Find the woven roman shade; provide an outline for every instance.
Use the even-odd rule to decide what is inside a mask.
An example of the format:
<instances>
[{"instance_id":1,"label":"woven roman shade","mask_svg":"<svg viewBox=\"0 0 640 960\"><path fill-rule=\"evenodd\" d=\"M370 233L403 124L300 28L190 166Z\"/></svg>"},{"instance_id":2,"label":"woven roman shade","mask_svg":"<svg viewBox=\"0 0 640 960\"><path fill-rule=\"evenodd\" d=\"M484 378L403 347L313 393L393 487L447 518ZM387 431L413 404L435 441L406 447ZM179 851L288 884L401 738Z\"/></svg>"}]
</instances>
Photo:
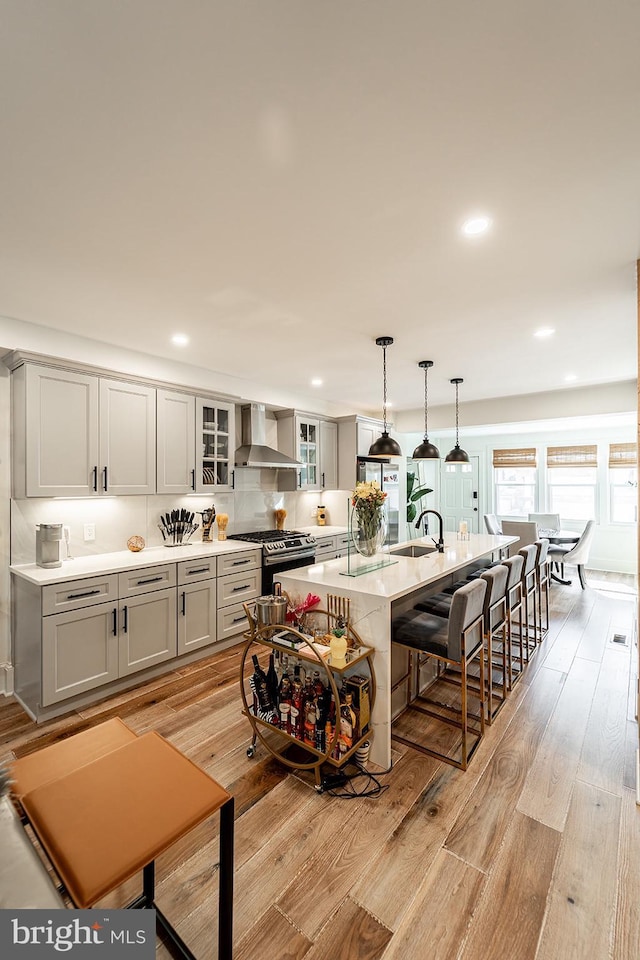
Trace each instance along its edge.
<instances>
[{"instance_id":1,"label":"woven roman shade","mask_svg":"<svg viewBox=\"0 0 640 960\"><path fill-rule=\"evenodd\" d=\"M517 449L493 450L493 468L499 468L528 467L535 468L537 464L535 448L521 448Z\"/></svg>"},{"instance_id":2,"label":"woven roman shade","mask_svg":"<svg viewBox=\"0 0 640 960\"><path fill-rule=\"evenodd\" d=\"M609 462L608 464L610 468L632 468L637 466L637 443L615 443L609 445Z\"/></svg>"},{"instance_id":3,"label":"woven roman shade","mask_svg":"<svg viewBox=\"0 0 640 960\"><path fill-rule=\"evenodd\" d=\"M593 445L569 446L547 447L547 468L562 467L597 467L597 447L594 443Z\"/></svg>"}]
</instances>

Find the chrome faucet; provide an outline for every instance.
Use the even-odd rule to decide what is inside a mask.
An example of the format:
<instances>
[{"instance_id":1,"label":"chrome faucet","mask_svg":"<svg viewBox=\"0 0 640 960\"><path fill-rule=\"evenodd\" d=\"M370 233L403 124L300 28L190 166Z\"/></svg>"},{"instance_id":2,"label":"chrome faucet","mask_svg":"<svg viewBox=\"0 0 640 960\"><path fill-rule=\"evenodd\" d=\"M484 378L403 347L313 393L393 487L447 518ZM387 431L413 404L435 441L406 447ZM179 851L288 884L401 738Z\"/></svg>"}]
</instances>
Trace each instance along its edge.
<instances>
[{"instance_id":1,"label":"chrome faucet","mask_svg":"<svg viewBox=\"0 0 640 960\"><path fill-rule=\"evenodd\" d=\"M432 539L436 546L438 552L444 553L443 524L443 519L440 513L432 509L426 509L420 513L415 525L416 529L419 529L422 519L428 514L432 514L437 517L439 525L439 537L437 541L433 538ZM428 522L425 522L425 536L428 536Z\"/></svg>"}]
</instances>

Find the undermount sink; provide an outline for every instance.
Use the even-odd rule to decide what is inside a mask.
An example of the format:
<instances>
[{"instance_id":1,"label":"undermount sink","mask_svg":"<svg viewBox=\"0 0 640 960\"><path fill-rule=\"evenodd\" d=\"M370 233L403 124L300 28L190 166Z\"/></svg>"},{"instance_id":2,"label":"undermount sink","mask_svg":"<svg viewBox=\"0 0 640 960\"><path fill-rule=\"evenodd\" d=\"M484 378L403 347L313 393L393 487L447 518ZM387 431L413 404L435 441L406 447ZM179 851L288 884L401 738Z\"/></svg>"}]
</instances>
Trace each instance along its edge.
<instances>
[{"instance_id":1,"label":"undermount sink","mask_svg":"<svg viewBox=\"0 0 640 960\"><path fill-rule=\"evenodd\" d=\"M391 548L390 553L401 556L416 558L428 555L437 551L436 546L431 546L419 544L410 544L396 548Z\"/></svg>"}]
</instances>

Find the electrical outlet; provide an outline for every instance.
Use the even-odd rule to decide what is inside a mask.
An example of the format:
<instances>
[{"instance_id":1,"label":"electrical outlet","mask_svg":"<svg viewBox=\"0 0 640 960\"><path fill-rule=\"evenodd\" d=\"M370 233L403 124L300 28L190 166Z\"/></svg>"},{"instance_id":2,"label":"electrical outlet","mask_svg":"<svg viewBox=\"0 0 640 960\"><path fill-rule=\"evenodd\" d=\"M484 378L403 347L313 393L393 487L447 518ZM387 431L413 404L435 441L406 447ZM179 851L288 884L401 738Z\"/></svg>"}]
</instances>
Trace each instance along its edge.
<instances>
[{"instance_id":1,"label":"electrical outlet","mask_svg":"<svg viewBox=\"0 0 640 960\"><path fill-rule=\"evenodd\" d=\"M94 523L84 523L84 541L86 542L95 541L96 535L96 529Z\"/></svg>"}]
</instances>

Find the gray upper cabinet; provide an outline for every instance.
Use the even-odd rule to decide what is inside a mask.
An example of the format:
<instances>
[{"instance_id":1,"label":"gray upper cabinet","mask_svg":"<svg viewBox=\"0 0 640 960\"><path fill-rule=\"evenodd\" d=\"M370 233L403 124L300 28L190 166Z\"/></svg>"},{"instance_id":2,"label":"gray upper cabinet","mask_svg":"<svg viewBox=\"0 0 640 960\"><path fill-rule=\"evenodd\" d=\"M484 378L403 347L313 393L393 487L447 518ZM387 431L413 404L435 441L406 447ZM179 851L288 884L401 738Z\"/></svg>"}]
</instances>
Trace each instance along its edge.
<instances>
[{"instance_id":1,"label":"gray upper cabinet","mask_svg":"<svg viewBox=\"0 0 640 960\"><path fill-rule=\"evenodd\" d=\"M157 389L157 493L183 494L194 492L196 488L195 434L195 397L188 394Z\"/></svg>"},{"instance_id":2,"label":"gray upper cabinet","mask_svg":"<svg viewBox=\"0 0 640 960\"><path fill-rule=\"evenodd\" d=\"M219 402L213 399L196 398L196 492L203 494L214 493L218 491L231 490L233 486L233 471L235 448L235 406L230 403Z\"/></svg>"},{"instance_id":3,"label":"gray upper cabinet","mask_svg":"<svg viewBox=\"0 0 640 960\"><path fill-rule=\"evenodd\" d=\"M156 488L156 390L145 385L100 378L99 430L100 470L99 487L101 493L111 495L153 494Z\"/></svg>"},{"instance_id":4,"label":"gray upper cabinet","mask_svg":"<svg viewBox=\"0 0 640 960\"><path fill-rule=\"evenodd\" d=\"M320 478L321 488L325 490L338 490L338 454L337 423L330 421L320 420Z\"/></svg>"},{"instance_id":5,"label":"gray upper cabinet","mask_svg":"<svg viewBox=\"0 0 640 960\"><path fill-rule=\"evenodd\" d=\"M337 425L333 422L292 410L276 411L278 427L278 446L282 452L301 462L301 467L296 470L281 470L279 479L280 489L286 490L291 489L310 490L337 489Z\"/></svg>"},{"instance_id":6,"label":"gray upper cabinet","mask_svg":"<svg viewBox=\"0 0 640 960\"><path fill-rule=\"evenodd\" d=\"M28 363L18 367L12 375L14 497L82 497L122 494L146 494L155 492L155 389L147 386L99 377L91 374Z\"/></svg>"},{"instance_id":7,"label":"gray upper cabinet","mask_svg":"<svg viewBox=\"0 0 640 960\"><path fill-rule=\"evenodd\" d=\"M98 483L98 380L95 376L41 366L26 364L16 370L12 378L12 388L14 413L13 448L14 491L15 497L83 497L96 495Z\"/></svg>"}]
</instances>

